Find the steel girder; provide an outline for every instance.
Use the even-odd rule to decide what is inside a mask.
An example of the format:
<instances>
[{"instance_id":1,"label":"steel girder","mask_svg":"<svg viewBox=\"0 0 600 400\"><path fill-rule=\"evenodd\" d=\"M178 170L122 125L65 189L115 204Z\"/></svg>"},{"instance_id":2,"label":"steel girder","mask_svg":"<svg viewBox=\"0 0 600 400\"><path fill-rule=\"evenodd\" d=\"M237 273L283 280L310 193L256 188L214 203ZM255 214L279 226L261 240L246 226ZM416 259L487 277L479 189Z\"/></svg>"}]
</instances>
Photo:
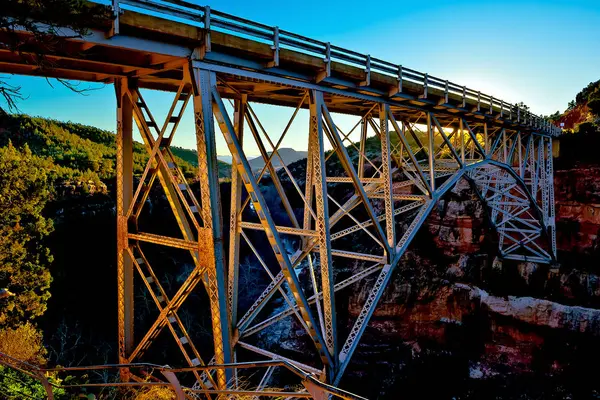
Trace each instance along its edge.
<instances>
[{"instance_id":1,"label":"steel girder","mask_svg":"<svg viewBox=\"0 0 600 400\"><path fill-rule=\"evenodd\" d=\"M388 103L362 99L369 107L345 133L328 108L329 97L312 87L306 89L280 137L275 139L265 129L245 92L235 94L230 110L223 101L218 73L191 66L161 129L155 122L139 91L125 80L119 87L118 163L119 241L119 323L121 360L131 363L142 355L163 327L168 326L190 366L205 365L176 312L201 280L209 295L215 352L210 364L237 362L237 348L267 359L282 359L311 374L317 373L322 381L338 385L405 251L439 199L463 177L471 183L485 207L499 239L498 255L502 258L538 262L554 262L556 253L553 200L552 137L530 132L515 131L459 116L442 125L434 112L425 110L408 115L393 110ZM179 119L189 99L193 99L199 162L200 202L196 199L168 148ZM168 298L141 247L145 242L188 250L196 266L173 299ZM137 231L137 219L156 176L165 191L181 232L181 238L170 238ZM313 344L298 361L251 341L291 316ZM222 246L221 203L219 197L215 147L215 119L232 155L231 207L228 260ZM133 291L131 276L133 270L139 271L159 310L159 318L139 343L132 342L132 307L127 296ZM336 293L363 281L370 276L373 282L361 311L345 339L340 336L335 303ZM283 141L305 106L309 109L308 155L305 169L289 168L279 151ZM240 309L240 298L245 292L240 286L240 246L250 249L269 279L248 309ZM134 117L151 158L133 195L127 158L132 150L126 146L130 129L123 120ZM225 368L197 375L196 389L207 391L212 387L224 388L237 385L238 374L229 374ZM265 164L260 172L253 171L244 152L244 143L253 138ZM282 204L268 204L259 186L264 176L269 176ZM256 231L264 232L271 256L256 246ZM276 224L270 207L283 210L289 222ZM352 274L343 278L337 266L347 266L347 260L353 260ZM349 239L361 245L356 248L336 248L336 244ZM266 388L274 371L269 367L258 384ZM339 187L349 187L341 197ZM277 260L272 266L266 258ZM131 110L122 104L128 100Z\"/></svg>"},{"instance_id":2,"label":"steel girder","mask_svg":"<svg viewBox=\"0 0 600 400\"><path fill-rule=\"evenodd\" d=\"M221 265L225 260L222 254L220 209L210 207L211 199L218 199L218 179L216 171L216 161L208 162L214 150L214 132L205 132L200 119L196 120L199 155L199 179L202 198L201 202L197 199L170 149L172 140L189 100L193 98L197 117L201 117L202 98L192 81L192 76L188 73L182 81L162 126L156 122L148 105L132 82L122 81L117 92L120 104L128 104L127 108L121 106L118 113L117 158L118 236L119 324L120 361L124 364L139 360L166 326L170 330L188 365L194 367L205 365L186 328L178 315L178 309L202 280L208 292L213 319L214 359L218 364L230 362L230 332L227 325L221 326L221 321L227 320L225 268ZM194 267L174 295L170 299L143 250L144 243L148 243L187 250L193 261ZM138 231L138 219L157 177L169 203L181 234L179 238ZM133 276L134 266L155 303L159 312L159 316L139 341L135 341L133 335ZM132 117L136 123L149 157L148 161L134 195L132 180L132 145L121 144L127 140L131 143L131 127ZM216 382L211 375L202 379L196 371L202 389L213 387L225 388L227 379L224 370L219 370ZM206 137L212 138L212 143L207 141ZM125 369L121 375L128 376Z\"/></svg>"}]
</instances>

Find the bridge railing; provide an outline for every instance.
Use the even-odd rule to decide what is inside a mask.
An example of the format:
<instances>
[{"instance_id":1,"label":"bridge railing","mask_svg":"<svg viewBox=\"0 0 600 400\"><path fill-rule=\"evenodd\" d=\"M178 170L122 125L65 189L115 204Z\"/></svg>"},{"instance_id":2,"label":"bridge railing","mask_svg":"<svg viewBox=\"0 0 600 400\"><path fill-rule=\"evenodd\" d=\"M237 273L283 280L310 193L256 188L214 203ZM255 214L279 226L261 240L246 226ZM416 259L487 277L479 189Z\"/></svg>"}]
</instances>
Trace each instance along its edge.
<instances>
[{"instance_id":1,"label":"bridge railing","mask_svg":"<svg viewBox=\"0 0 600 400\"><path fill-rule=\"evenodd\" d=\"M0 352L0 365L15 370L36 380L43 386L46 391L47 399L53 400L53 388L73 390L77 389L131 387L147 388L155 386L170 387L176 395L177 400L202 395L233 396L237 395L245 397L254 395L266 398L321 398L330 397L334 399L351 400L366 400L366 399L322 382L313 375L306 372L297 366L285 360L273 360L250 362L241 362L230 364L177 368L173 368L169 366L146 363L118 364L110 364L91 366L44 368L19 360ZM264 390L257 390L237 387L229 388L203 388L197 389L186 387L179 382L180 375L196 371L210 373L219 369L232 371L242 369L275 368L278 367L286 370L301 380L304 390L288 392L278 389ZM116 371L123 369L139 371L144 373L144 378L137 377L131 382L110 382L94 383L90 382L71 384L53 382L48 379L48 374L63 373L71 374L78 373L86 373L110 370ZM162 379L151 374L156 372L163 375Z\"/></svg>"},{"instance_id":2,"label":"bridge railing","mask_svg":"<svg viewBox=\"0 0 600 400\"><path fill-rule=\"evenodd\" d=\"M508 103L470 88L412 69L361 53L347 49L281 29L222 12L183 0L112 0L110 3L115 11L117 21L119 12L127 9L157 16L168 16L185 23L203 28L209 32L215 30L270 44L274 54L273 66L278 66L279 48L286 48L300 52L322 57L327 74L333 61L358 67L365 71L365 86L369 85L371 72L375 72L396 78L398 82L398 93L402 93L403 82L411 82L421 86L423 90L422 98L426 99L432 88L442 92L447 104L449 96L462 99L462 108L466 107L467 101L476 104L476 110L484 112L488 111L498 113L502 117L527 125L541 132L555 136L561 133L560 129L544 119L515 104ZM91 0L95 2L107 4L109 0ZM208 34L205 40L211 40Z\"/></svg>"}]
</instances>

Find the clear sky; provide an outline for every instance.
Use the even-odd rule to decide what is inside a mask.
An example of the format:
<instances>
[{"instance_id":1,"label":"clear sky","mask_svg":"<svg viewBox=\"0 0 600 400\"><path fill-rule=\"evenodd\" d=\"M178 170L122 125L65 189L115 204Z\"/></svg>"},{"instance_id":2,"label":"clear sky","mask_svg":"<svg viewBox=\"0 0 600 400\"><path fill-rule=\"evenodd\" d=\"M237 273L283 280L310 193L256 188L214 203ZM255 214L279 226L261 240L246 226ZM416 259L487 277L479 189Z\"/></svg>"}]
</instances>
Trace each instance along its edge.
<instances>
[{"instance_id":1,"label":"clear sky","mask_svg":"<svg viewBox=\"0 0 600 400\"><path fill-rule=\"evenodd\" d=\"M237 15L361 52L434 75L483 92L512 103L523 101L537 114L549 114L566 108L567 104L589 82L600 79L600 0L578 1L506 1L464 0L460 1L422 0L380 0L371 3L336 0L271 1L265 0L214 0L208 4L214 9ZM20 86L28 98L19 103L20 110L29 114L79 122L110 130L115 129L114 87L81 83L82 87L97 88L83 95L76 94L54 82L50 85L40 78L13 76L8 82ZM266 126L276 140L291 111L270 107L258 107ZM306 149L307 115L301 114L290 138L284 145L301 150ZM190 115L179 129L175 145L192 148L195 142ZM148 93L150 102L164 109L169 101L169 94ZM229 154L220 135L217 142L218 154ZM248 145L247 154L257 154L255 147Z\"/></svg>"}]
</instances>

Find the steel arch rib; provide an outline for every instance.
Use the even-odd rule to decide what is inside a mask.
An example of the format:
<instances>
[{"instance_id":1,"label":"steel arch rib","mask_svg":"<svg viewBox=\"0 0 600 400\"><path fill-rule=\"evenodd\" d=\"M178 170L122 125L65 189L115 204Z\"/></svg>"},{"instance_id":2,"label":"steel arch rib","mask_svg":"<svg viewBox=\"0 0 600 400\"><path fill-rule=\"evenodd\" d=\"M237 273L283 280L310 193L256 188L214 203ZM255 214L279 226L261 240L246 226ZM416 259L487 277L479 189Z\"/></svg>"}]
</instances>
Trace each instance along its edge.
<instances>
[{"instance_id":1,"label":"steel arch rib","mask_svg":"<svg viewBox=\"0 0 600 400\"><path fill-rule=\"evenodd\" d=\"M424 204L405 235L396 246L396 253L393 262L382 269L368 298L352 329L348 338L341 350L338 370L333 384L338 385L365 330L376 308L377 304L384 292L391 279L392 275L402 256L414 238L415 234L430 214L438 200L456 185L461 178L468 176L468 172L490 165L494 166L510 174L515 180L520 188L522 188L532 208L535 212L541 231L545 233L547 240L549 237L539 207L531 195L525 183L511 166L491 159L483 160L466 166L457 171L453 176L448 179L434 192L431 200ZM487 202L481 195L480 190L475 183L475 188L479 199L487 210ZM489 219L489 213L485 214ZM550 261L554 261L553 255Z\"/></svg>"},{"instance_id":2,"label":"steel arch rib","mask_svg":"<svg viewBox=\"0 0 600 400\"><path fill-rule=\"evenodd\" d=\"M510 174L517 184L523 191L528 200L531 207L540 226L541 233L549 243L551 262L556 262L556 257L553 250L551 235L548 231L548 228L544 220L543 212L533 197L526 184L516 171L509 165L491 159L484 162L487 164L493 165L501 169ZM468 168L475 166L478 164L474 164ZM553 194L553 186L551 190Z\"/></svg>"}]
</instances>

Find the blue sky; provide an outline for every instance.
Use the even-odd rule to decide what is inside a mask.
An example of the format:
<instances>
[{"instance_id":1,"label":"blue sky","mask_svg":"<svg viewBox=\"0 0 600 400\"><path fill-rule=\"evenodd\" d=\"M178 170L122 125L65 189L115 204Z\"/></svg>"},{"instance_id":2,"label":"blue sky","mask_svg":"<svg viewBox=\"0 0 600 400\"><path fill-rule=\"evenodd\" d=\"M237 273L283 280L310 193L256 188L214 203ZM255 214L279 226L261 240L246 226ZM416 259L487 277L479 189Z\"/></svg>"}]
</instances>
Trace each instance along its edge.
<instances>
[{"instance_id":1,"label":"blue sky","mask_svg":"<svg viewBox=\"0 0 600 400\"><path fill-rule=\"evenodd\" d=\"M526 102L536 114L549 114L558 110L563 111L579 90L592 81L600 79L600 1L458 1L423 1L381 0L371 3L336 0L270 1L215 0L209 3L211 8L237 15L375 56L467 86L510 102ZM97 88L83 95L75 94L54 81L50 87L42 78L12 76L8 82L20 86L28 98L18 104L24 113L84 123L111 130L115 127L114 87L81 83L82 87ZM263 116L266 128L276 140L291 111L270 107L258 107L259 115ZM306 149L306 115L302 114L285 146ZM174 144L192 148L195 143L191 118L187 116L180 129ZM170 96L163 93L148 93L149 102L165 109ZM217 144L219 154L229 154L219 134ZM247 145L247 154L257 154L255 146Z\"/></svg>"}]
</instances>

